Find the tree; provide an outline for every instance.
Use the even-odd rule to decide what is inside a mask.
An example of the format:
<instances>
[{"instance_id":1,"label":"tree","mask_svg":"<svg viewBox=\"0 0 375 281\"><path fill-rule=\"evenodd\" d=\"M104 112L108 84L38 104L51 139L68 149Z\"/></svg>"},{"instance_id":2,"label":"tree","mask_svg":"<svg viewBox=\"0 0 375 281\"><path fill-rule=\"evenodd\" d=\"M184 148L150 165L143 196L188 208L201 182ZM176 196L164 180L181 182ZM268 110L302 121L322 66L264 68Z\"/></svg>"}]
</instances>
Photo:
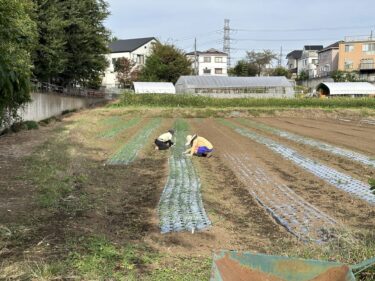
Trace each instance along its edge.
<instances>
[{"instance_id":1,"label":"tree","mask_svg":"<svg viewBox=\"0 0 375 281\"><path fill-rule=\"evenodd\" d=\"M271 64L272 60L277 59L277 55L271 51L269 50L265 50L262 52L257 52L253 51L247 52L247 57L249 64L253 64L256 67L257 71L257 75L260 76L267 65Z\"/></svg>"},{"instance_id":2,"label":"tree","mask_svg":"<svg viewBox=\"0 0 375 281\"><path fill-rule=\"evenodd\" d=\"M66 26L67 22L63 17L62 11L64 10L64 2L57 0L34 0L36 11L36 18L38 33L38 46L33 55L34 70L33 71L35 77L40 81L59 84L58 78L59 74L65 71L68 60L65 50L66 42L66 35L63 28Z\"/></svg>"},{"instance_id":3,"label":"tree","mask_svg":"<svg viewBox=\"0 0 375 281\"><path fill-rule=\"evenodd\" d=\"M128 59L123 57L115 60L114 69L115 72L117 72L117 80L119 81L123 88L125 88L131 84L131 82L136 80L137 76L137 70L135 67L136 63Z\"/></svg>"},{"instance_id":4,"label":"tree","mask_svg":"<svg viewBox=\"0 0 375 281\"><path fill-rule=\"evenodd\" d=\"M303 70L298 74L297 82L298 81L304 81L309 79L309 75L307 71Z\"/></svg>"},{"instance_id":5,"label":"tree","mask_svg":"<svg viewBox=\"0 0 375 281\"><path fill-rule=\"evenodd\" d=\"M236 76L255 76L258 74L258 70L256 66L253 64L251 64L245 60L241 60L237 62L234 68L230 70L230 74Z\"/></svg>"},{"instance_id":6,"label":"tree","mask_svg":"<svg viewBox=\"0 0 375 281\"><path fill-rule=\"evenodd\" d=\"M337 71L332 72L331 76L334 80L336 82L354 82L359 81L358 76L359 75L355 72L349 72L337 70Z\"/></svg>"},{"instance_id":7,"label":"tree","mask_svg":"<svg viewBox=\"0 0 375 281\"><path fill-rule=\"evenodd\" d=\"M108 64L105 58L105 54L108 53L108 43L110 39L110 32L104 27L104 22L109 14L107 4L102 0L82 0L78 1L74 0L35 0L37 4L36 18L38 23L39 39L39 46L37 51L34 56L35 69L34 74L39 80L46 81L50 81L65 86L75 86L75 85L100 87L100 78Z\"/></svg>"},{"instance_id":8,"label":"tree","mask_svg":"<svg viewBox=\"0 0 375 281\"><path fill-rule=\"evenodd\" d=\"M181 75L190 75L192 72L191 66L191 62L187 59L183 52L172 45L157 43L156 42L152 48L152 53L147 59L145 65L140 72L140 80L145 81L152 81L156 82L158 81L171 82L175 83Z\"/></svg>"},{"instance_id":9,"label":"tree","mask_svg":"<svg viewBox=\"0 0 375 281\"><path fill-rule=\"evenodd\" d=\"M272 75L270 76L283 76L289 79L291 78L291 73L285 68L280 66L272 70L270 74Z\"/></svg>"},{"instance_id":10,"label":"tree","mask_svg":"<svg viewBox=\"0 0 375 281\"><path fill-rule=\"evenodd\" d=\"M30 54L35 47L36 35L36 28L31 16L33 7L32 2L28 0L0 0L0 93L0 126L9 124L13 119L17 117L17 111L22 105L30 100L29 91L30 87L31 63L31 58Z\"/></svg>"}]
</instances>

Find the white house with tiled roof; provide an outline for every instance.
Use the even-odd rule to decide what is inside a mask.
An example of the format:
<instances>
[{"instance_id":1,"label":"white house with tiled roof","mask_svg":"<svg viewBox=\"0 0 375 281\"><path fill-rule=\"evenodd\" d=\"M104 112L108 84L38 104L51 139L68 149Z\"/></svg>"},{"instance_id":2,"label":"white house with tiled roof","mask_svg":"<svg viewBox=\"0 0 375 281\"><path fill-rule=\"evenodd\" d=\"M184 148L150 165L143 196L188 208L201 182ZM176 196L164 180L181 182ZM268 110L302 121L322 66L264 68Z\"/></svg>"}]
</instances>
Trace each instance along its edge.
<instances>
[{"instance_id":1,"label":"white house with tiled roof","mask_svg":"<svg viewBox=\"0 0 375 281\"><path fill-rule=\"evenodd\" d=\"M204 52L199 52L201 51L187 53L186 55L192 63L192 68L193 70L197 69L197 74L200 76L207 76L211 75L216 76L228 76L227 69L227 64L228 54L222 52L215 49L210 49ZM197 56L197 60L195 59Z\"/></svg>"},{"instance_id":2,"label":"white house with tiled roof","mask_svg":"<svg viewBox=\"0 0 375 281\"><path fill-rule=\"evenodd\" d=\"M114 63L116 59L121 58L126 58L136 63L135 67L140 67L144 65L147 58L152 52L152 45L158 41L153 37L148 37L146 38L139 38L122 40L118 40L114 41L109 44L110 53L106 56L109 64L102 81L102 86L106 88L118 88L119 84L116 78L117 74L114 70Z\"/></svg>"}]
</instances>

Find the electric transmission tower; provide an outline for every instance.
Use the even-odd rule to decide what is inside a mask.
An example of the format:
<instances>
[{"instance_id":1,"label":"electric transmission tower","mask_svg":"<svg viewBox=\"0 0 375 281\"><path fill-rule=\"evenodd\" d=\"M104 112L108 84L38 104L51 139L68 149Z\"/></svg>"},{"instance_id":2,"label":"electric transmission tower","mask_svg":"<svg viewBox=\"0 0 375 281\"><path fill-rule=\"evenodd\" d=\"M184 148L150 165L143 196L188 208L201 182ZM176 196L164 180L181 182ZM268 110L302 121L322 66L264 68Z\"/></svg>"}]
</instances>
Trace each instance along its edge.
<instances>
[{"instance_id":1,"label":"electric transmission tower","mask_svg":"<svg viewBox=\"0 0 375 281\"><path fill-rule=\"evenodd\" d=\"M223 52L227 53L228 55L227 62L228 70L231 66L231 57L230 53L231 49L230 42L231 42L230 33L231 32L230 25L229 26L230 21L229 19L225 19L224 24L224 35Z\"/></svg>"}]
</instances>

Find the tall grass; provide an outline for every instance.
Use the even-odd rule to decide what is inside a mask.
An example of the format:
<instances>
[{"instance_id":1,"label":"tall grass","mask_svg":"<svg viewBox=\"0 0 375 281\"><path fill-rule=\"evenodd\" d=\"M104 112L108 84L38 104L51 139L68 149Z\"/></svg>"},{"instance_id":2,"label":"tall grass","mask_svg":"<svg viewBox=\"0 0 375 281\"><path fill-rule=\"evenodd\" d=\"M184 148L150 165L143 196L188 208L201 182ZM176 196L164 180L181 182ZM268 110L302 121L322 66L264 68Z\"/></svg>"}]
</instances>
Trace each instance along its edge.
<instances>
[{"instance_id":1,"label":"tall grass","mask_svg":"<svg viewBox=\"0 0 375 281\"><path fill-rule=\"evenodd\" d=\"M294 98L296 99L278 98L260 99L254 98L238 98L224 99L191 95L176 95L146 94L140 95L125 93L118 103L109 106L114 107L141 106L156 107L176 107L187 108L191 107L198 108L212 107L217 108L242 108L261 107L284 108L370 108L375 109L375 98L336 98L328 99L306 98Z\"/></svg>"}]
</instances>

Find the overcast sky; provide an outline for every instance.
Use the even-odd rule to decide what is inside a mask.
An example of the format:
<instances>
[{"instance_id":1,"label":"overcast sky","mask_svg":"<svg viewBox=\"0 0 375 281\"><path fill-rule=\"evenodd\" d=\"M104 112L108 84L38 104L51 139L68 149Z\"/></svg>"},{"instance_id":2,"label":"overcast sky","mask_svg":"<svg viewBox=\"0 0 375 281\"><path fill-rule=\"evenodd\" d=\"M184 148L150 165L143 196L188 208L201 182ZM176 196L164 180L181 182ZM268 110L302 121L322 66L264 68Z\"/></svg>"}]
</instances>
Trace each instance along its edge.
<instances>
[{"instance_id":1,"label":"overcast sky","mask_svg":"<svg viewBox=\"0 0 375 281\"><path fill-rule=\"evenodd\" d=\"M163 42L173 43L185 51L193 51L194 37L197 38L198 50L205 50L213 47L222 50L223 46L223 36L224 18L230 19L231 35L232 40L231 44L233 60L237 60L245 56L245 50L255 50L270 49L279 53L282 45L284 56L294 49L302 49L303 45L328 45L342 39L346 36L369 35L373 28L375 38L375 0L232 0L191 0L187 1L171 0L108 0L111 14L106 24L115 36L122 39L145 37L156 37Z\"/></svg>"}]
</instances>

